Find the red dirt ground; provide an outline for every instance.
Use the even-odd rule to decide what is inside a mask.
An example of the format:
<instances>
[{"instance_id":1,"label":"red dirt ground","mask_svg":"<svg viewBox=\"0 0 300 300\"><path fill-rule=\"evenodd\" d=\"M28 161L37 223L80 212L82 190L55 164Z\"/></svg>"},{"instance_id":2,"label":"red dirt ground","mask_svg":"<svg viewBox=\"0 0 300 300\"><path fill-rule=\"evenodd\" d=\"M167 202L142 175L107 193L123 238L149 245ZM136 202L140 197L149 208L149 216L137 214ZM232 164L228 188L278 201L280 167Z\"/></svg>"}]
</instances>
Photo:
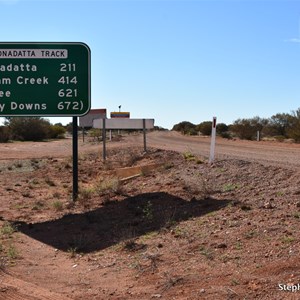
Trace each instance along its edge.
<instances>
[{"instance_id":1,"label":"red dirt ground","mask_svg":"<svg viewBox=\"0 0 300 300\"><path fill-rule=\"evenodd\" d=\"M144 154L140 137L129 137L117 142L108 142L108 155L106 163L101 160L101 144L90 142L80 143L79 172L80 195L76 202L72 202L72 165L70 140L36 143L16 143L0 145L1 160L0 165L0 243L0 299L50 299L202 299L299 299L300 291L292 292L287 289L296 288L300 280L299 224L300 220L300 173L296 166L286 165L278 158L278 165L255 159L254 150L257 146L261 152L265 144L248 143L251 150L251 159L242 159L219 152L214 164L207 164L207 156L193 150L193 143L183 137L185 145L171 143L170 133L165 133L169 140L168 145L159 145L158 138L162 139L162 133L150 135L148 152ZM152 165L158 165L155 169L142 168L141 174L125 180L116 177L116 170L125 167ZM299 146L273 143L274 149L286 149L298 154ZM267 143L264 150L274 159L276 152ZM228 142L221 140L222 145Z\"/></svg>"}]
</instances>

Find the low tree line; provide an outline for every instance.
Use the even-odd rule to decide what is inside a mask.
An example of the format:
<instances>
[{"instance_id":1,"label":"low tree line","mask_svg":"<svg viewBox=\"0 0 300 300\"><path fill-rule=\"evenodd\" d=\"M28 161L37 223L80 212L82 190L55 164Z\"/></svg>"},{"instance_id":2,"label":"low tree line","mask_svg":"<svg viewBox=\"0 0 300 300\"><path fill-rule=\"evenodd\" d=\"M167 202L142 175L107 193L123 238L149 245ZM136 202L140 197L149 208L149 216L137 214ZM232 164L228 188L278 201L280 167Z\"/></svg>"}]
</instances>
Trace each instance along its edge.
<instances>
[{"instance_id":1,"label":"low tree line","mask_svg":"<svg viewBox=\"0 0 300 300\"><path fill-rule=\"evenodd\" d=\"M197 125L187 121L183 121L173 126L172 130L180 132L183 134L188 135L197 135L200 133L203 135L209 135L211 134L212 126L212 122L210 121L205 121ZM218 125L217 123L216 130L217 134L222 136L223 137L228 137L229 126L223 123L219 123Z\"/></svg>"},{"instance_id":2,"label":"low tree line","mask_svg":"<svg viewBox=\"0 0 300 300\"><path fill-rule=\"evenodd\" d=\"M217 123L216 131L218 135L227 138L237 137L241 139L245 139L249 140L256 139L258 130L261 137L273 137L279 140L290 139L300 142L300 108L290 113L279 113L268 118L255 117L251 118L238 119L229 125L222 123ZM46 119L39 117L13 117L5 119L4 126L0 126L0 142L6 142L10 140L33 141L37 141L49 139L62 138L67 131L72 133L72 122L65 126L58 124L53 125ZM173 126L172 130L178 131L187 135L196 135L200 133L203 135L211 135L212 121L204 121L197 125L187 121L183 121Z\"/></svg>"},{"instance_id":3,"label":"low tree line","mask_svg":"<svg viewBox=\"0 0 300 300\"><path fill-rule=\"evenodd\" d=\"M234 137L250 140L256 139L258 130L261 137L272 137L278 140L291 139L295 140L296 142L300 142L300 108L290 113L279 113L274 115L269 118L262 118L258 117L238 119L229 125L222 123L217 124L216 130L218 135L229 138ZM212 121L205 121L197 125L186 121L175 124L172 130L178 131L184 134L195 135L200 133L204 135L211 135Z\"/></svg>"},{"instance_id":4,"label":"low tree line","mask_svg":"<svg viewBox=\"0 0 300 300\"><path fill-rule=\"evenodd\" d=\"M0 126L0 143L4 143L11 140L28 141L40 141L44 140L51 139L63 138L66 132L72 134L73 130L73 126L72 122L64 126L60 123L52 125L48 120L40 117L7 117L5 119L4 126ZM91 136L101 136L101 130L98 130L89 128ZM155 126L154 130L166 130L163 127ZM135 130L128 130L124 132L137 131Z\"/></svg>"},{"instance_id":5,"label":"low tree line","mask_svg":"<svg viewBox=\"0 0 300 300\"><path fill-rule=\"evenodd\" d=\"M11 117L5 119L4 126L0 126L0 142L8 142L9 140L32 141L39 141L48 139L63 138L66 132L66 128L61 124L57 124L53 125L47 120L40 117Z\"/></svg>"}]
</instances>

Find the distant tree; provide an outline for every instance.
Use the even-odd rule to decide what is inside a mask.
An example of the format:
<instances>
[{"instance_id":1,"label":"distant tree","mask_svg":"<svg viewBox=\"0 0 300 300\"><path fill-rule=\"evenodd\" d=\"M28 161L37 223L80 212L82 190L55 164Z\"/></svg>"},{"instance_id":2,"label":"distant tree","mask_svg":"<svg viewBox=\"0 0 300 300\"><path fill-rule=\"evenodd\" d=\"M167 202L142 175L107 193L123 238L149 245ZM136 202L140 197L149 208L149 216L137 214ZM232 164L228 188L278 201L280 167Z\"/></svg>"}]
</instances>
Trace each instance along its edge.
<instances>
[{"instance_id":1,"label":"distant tree","mask_svg":"<svg viewBox=\"0 0 300 300\"><path fill-rule=\"evenodd\" d=\"M263 128L268 125L268 121L269 120L258 117L253 117L255 118L245 119L239 119L237 120L230 126L230 130L238 136L239 138L244 139L250 140L255 139L256 135L257 135L257 131L262 131Z\"/></svg>"},{"instance_id":2,"label":"distant tree","mask_svg":"<svg viewBox=\"0 0 300 300\"><path fill-rule=\"evenodd\" d=\"M42 140L48 138L49 129L50 123L46 120L39 117L14 117L7 120L9 131L10 129L11 138L16 140L29 141L37 141Z\"/></svg>"},{"instance_id":3,"label":"distant tree","mask_svg":"<svg viewBox=\"0 0 300 300\"><path fill-rule=\"evenodd\" d=\"M296 109L298 110L292 112L291 118L289 119L289 123L286 130L287 137L290 138L294 139L296 142L300 142L300 108Z\"/></svg>"},{"instance_id":4,"label":"distant tree","mask_svg":"<svg viewBox=\"0 0 300 300\"><path fill-rule=\"evenodd\" d=\"M7 126L0 126L0 143L4 143L8 142L10 138L10 134L9 129Z\"/></svg>"},{"instance_id":5,"label":"distant tree","mask_svg":"<svg viewBox=\"0 0 300 300\"><path fill-rule=\"evenodd\" d=\"M71 122L69 123L65 126L66 131L70 134L74 133L73 132L73 123Z\"/></svg>"},{"instance_id":6,"label":"distant tree","mask_svg":"<svg viewBox=\"0 0 300 300\"><path fill-rule=\"evenodd\" d=\"M65 132L66 134L66 129L61 125L56 124L54 125L50 125L48 131L48 137L53 139L60 138L64 138Z\"/></svg>"},{"instance_id":7,"label":"distant tree","mask_svg":"<svg viewBox=\"0 0 300 300\"><path fill-rule=\"evenodd\" d=\"M268 124L264 127L263 131L264 135L271 136L281 136L287 138L289 129L293 126L294 121L294 117L290 114L283 113L279 113L275 115L274 115L268 120Z\"/></svg>"},{"instance_id":8,"label":"distant tree","mask_svg":"<svg viewBox=\"0 0 300 300\"><path fill-rule=\"evenodd\" d=\"M226 132L228 132L228 128L230 128L224 123L218 123L216 126L216 130L217 134L221 135L225 133Z\"/></svg>"},{"instance_id":9,"label":"distant tree","mask_svg":"<svg viewBox=\"0 0 300 300\"><path fill-rule=\"evenodd\" d=\"M154 131L166 131L169 130L160 126L154 126Z\"/></svg>"},{"instance_id":10,"label":"distant tree","mask_svg":"<svg viewBox=\"0 0 300 300\"><path fill-rule=\"evenodd\" d=\"M207 135L205 136L211 135L212 126L212 122L210 121L203 121L205 122L201 122L198 126L197 124L196 130L200 132L201 132L202 135Z\"/></svg>"},{"instance_id":11,"label":"distant tree","mask_svg":"<svg viewBox=\"0 0 300 300\"><path fill-rule=\"evenodd\" d=\"M187 121L184 121L174 125L172 129L174 131L178 131L182 133L183 134L188 134L193 135L197 134L196 129L196 125L192 123Z\"/></svg>"},{"instance_id":12,"label":"distant tree","mask_svg":"<svg viewBox=\"0 0 300 300\"><path fill-rule=\"evenodd\" d=\"M216 129L217 135L218 135L224 138L230 139L232 138L229 130L229 126L224 123L219 123L218 125L217 123Z\"/></svg>"},{"instance_id":13,"label":"distant tree","mask_svg":"<svg viewBox=\"0 0 300 300\"><path fill-rule=\"evenodd\" d=\"M256 129L251 125L251 121L248 119L239 119L235 121L234 122L231 126L230 130L240 138L249 140L253 139L256 133Z\"/></svg>"},{"instance_id":14,"label":"distant tree","mask_svg":"<svg viewBox=\"0 0 300 300\"><path fill-rule=\"evenodd\" d=\"M250 119L249 118L251 126L254 127L256 131L262 131L262 130L268 123L269 122L268 119L258 117L258 116L254 117Z\"/></svg>"}]
</instances>

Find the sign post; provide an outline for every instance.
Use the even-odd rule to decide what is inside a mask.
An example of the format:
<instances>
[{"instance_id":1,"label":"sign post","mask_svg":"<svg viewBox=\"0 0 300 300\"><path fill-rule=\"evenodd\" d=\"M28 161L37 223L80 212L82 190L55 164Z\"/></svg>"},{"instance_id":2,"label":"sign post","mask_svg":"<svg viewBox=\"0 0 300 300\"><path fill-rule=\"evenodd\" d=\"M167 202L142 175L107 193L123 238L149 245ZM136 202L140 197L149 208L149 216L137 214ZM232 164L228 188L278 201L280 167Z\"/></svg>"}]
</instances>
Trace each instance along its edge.
<instances>
[{"instance_id":1,"label":"sign post","mask_svg":"<svg viewBox=\"0 0 300 300\"><path fill-rule=\"evenodd\" d=\"M143 133L144 147L144 152L147 152L146 137L146 121L147 120L143 119Z\"/></svg>"},{"instance_id":2,"label":"sign post","mask_svg":"<svg viewBox=\"0 0 300 300\"><path fill-rule=\"evenodd\" d=\"M73 139L73 151L72 149L73 157L73 200L76 200L78 196L78 126L77 117L73 117L73 135L72 133Z\"/></svg>"},{"instance_id":3,"label":"sign post","mask_svg":"<svg viewBox=\"0 0 300 300\"><path fill-rule=\"evenodd\" d=\"M0 43L0 117L28 116L52 116L56 117L73 116L73 156L75 156L73 162L73 198L77 198L78 190L78 170L78 162L77 117L84 115L90 110L91 103L90 96L90 78L91 74L90 65L90 49L86 44L82 43Z\"/></svg>"},{"instance_id":4,"label":"sign post","mask_svg":"<svg viewBox=\"0 0 300 300\"><path fill-rule=\"evenodd\" d=\"M106 158L106 119L102 119L103 125L102 131L103 147L103 159L105 162Z\"/></svg>"},{"instance_id":5,"label":"sign post","mask_svg":"<svg viewBox=\"0 0 300 300\"><path fill-rule=\"evenodd\" d=\"M146 139L146 130L149 129L153 129L154 127L154 119L136 119L116 118L113 118L109 119L97 119L93 120L93 128L98 128L103 130L104 137L103 138L103 160L107 159L106 158L106 141L105 130L108 129L108 130L115 129L138 129L143 130L144 151L147 152Z\"/></svg>"}]
</instances>

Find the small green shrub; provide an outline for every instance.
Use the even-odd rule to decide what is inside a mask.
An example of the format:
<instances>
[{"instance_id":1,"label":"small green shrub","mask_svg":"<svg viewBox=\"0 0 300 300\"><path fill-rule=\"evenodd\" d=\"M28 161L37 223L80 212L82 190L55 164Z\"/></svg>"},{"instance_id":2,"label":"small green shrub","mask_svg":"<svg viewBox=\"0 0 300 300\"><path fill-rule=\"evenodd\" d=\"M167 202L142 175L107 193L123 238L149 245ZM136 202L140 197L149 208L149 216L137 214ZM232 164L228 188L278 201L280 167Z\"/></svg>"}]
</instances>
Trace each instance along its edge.
<instances>
[{"instance_id":1,"label":"small green shrub","mask_svg":"<svg viewBox=\"0 0 300 300\"><path fill-rule=\"evenodd\" d=\"M12 224L8 222L5 222L0 230L0 233L3 235L9 236L9 237L16 231L16 227Z\"/></svg>"},{"instance_id":2,"label":"small green shrub","mask_svg":"<svg viewBox=\"0 0 300 300\"><path fill-rule=\"evenodd\" d=\"M11 246L10 244L7 250L7 256L11 259L16 259L18 256L18 252L15 246L11 244Z\"/></svg>"},{"instance_id":3,"label":"small green shrub","mask_svg":"<svg viewBox=\"0 0 300 300\"><path fill-rule=\"evenodd\" d=\"M236 184L232 184L231 183L227 184L224 184L223 187L223 192L228 192L233 191L239 188L240 186Z\"/></svg>"},{"instance_id":4,"label":"small green shrub","mask_svg":"<svg viewBox=\"0 0 300 300\"><path fill-rule=\"evenodd\" d=\"M292 243L295 239L294 237L290 236L284 236L282 239L282 241L284 244L288 244Z\"/></svg>"},{"instance_id":5,"label":"small green shrub","mask_svg":"<svg viewBox=\"0 0 300 300\"><path fill-rule=\"evenodd\" d=\"M63 127L59 125L50 125L49 128L49 134L48 132L49 138L55 139L58 138L64 138L65 132L66 134L66 129Z\"/></svg>"},{"instance_id":6,"label":"small green shrub","mask_svg":"<svg viewBox=\"0 0 300 300\"><path fill-rule=\"evenodd\" d=\"M207 259L212 260L214 259L214 255L211 249L203 247L200 247L199 252L200 250L200 254L201 254L207 258Z\"/></svg>"},{"instance_id":7,"label":"small green shrub","mask_svg":"<svg viewBox=\"0 0 300 300\"><path fill-rule=\"evenodd\" d=\"M52 203L53 208L57 211L62 211L63 209L63 203L61 201L57 200Z\"/></svg>"},{"instance_id":8,"label":"small green shrub","mask_svg":"<svg viewBox=\"0 0 300 300\"><path fill-rule=\"evenodd\" d=\"M95 192L95 188L93 187L87 187L85 188L81 188L79 191L79 198L83 200L90 199L91 199L94 192Z\"/></svg>"},{"instance_id":9,"label":"small green shrub","mask_svg":"<svg viewBox=\"0 0 300 300\"><path fill-rule=\"evenodd\" d=\"M153 219L154 215L153 217L153 206L151 202L149 201L148 201L145 206L144 206L142 210L143 212L143 217L148 220L149 220L149 221Z\"/></svg>"},{"instance_id":10,"label":"small green shrub","mask_svg":"<svg viewBox=\"0 0 300 300\"><path fill-rule=\"evenodd\" d=\"M186 152L182 154L184 155L183 156L185 160L192 161L196 160L196 159L195 155L190 152Z\"/></svg>"},{"instance_id":11,"label":"small green shrub","mask_svg":"<svg viewBox=\"0 0 300 300\"><path fill-rule=\"evenodd\" d=\"M95 140L95 139L100 140L100 139L102 135L102 130L98 129L92 129L89 131L89 135Z\"/></svg>"},{"instance_id":12,"label":"small green shrub","mask_svg":"<svg viewBox=\"0 0 300 300\"><path fill-rule=\"evenodd\" d=\"M103 195L107 193L112 192L117 194L121 193L122 189L122 185L120 180L118 178L114 177L109 177L111 178L107 178L103 179L96 184L95 189L96 193L100 194L98 195Z\"/></svg>"},{"instance_id":13,"label":"small green shrub","mask_svg":"<svg viewBox=\"0 0 300 300\"><path fill-rule=\"evenodd\" d=\"M39 210L43 208L44 208L45 204L44 203L40 201L36 201L33 206L32 209L33 210Z\"/></svg>"}]
</instances>

